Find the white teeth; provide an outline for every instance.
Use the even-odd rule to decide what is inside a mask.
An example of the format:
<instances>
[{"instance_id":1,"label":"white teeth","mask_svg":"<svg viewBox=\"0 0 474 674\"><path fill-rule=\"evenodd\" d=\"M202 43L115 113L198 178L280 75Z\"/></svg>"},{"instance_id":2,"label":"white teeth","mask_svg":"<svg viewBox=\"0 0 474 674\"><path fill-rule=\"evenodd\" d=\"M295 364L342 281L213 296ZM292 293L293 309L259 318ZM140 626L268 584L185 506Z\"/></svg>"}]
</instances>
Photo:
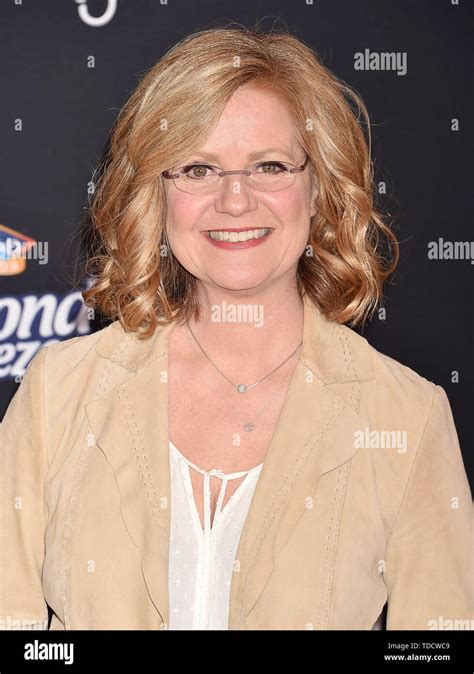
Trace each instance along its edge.
<instances>
[{"instance_id":1,"label":"white teeth","mask_svg":"<svg viewBox=\"0 0 474 674\"><path fill-rule=\"evenodd\" d=\"M264 229L257 229L240 232L218 231L210 231L209 234L212 239L218 241L243 242L252 239L257 239L267 235L270 231L269 227Z\"/></svg>"}]
</instances>

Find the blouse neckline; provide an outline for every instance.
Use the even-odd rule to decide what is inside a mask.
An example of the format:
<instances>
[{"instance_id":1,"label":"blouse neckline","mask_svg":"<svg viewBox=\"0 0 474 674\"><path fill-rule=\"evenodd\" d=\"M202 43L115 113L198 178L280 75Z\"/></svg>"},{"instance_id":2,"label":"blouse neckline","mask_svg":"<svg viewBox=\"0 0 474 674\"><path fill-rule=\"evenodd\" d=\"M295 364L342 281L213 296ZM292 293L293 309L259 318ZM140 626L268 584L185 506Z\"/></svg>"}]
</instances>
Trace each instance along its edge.
<instances>
[{"instance_id":1,"label":"blouse neckline","mask_svg":"<svg viewBox=\"0 0 474 674\"><path fill-rule=\"evenodd\" d=\"M203 475L220 477L227 480L232 479L236 479L245 475L254 473L263 467L263 462L247 470L232 472L227 473L215 468L211 470L207 471L201 468L187 458L182 453L170 439L169 443L176 455L178 456L188 464Z\"/></svg>"}]
</instances>

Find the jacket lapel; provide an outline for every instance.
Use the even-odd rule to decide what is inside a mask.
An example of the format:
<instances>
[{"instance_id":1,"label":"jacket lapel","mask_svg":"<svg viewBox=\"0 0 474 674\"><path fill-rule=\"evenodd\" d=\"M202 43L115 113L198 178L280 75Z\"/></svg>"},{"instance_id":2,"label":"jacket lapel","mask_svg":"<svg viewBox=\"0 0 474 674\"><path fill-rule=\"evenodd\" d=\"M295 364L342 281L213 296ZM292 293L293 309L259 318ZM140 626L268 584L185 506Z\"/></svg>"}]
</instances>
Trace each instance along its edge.
<instances>
[{"instance_id":1,"label":"jacket lapel","mask_svg":"<svg viewBox=\"0 0 474 674\"><path fill-rule=\"evenodd\" d=\"M314 493L319 478L326 473L348 462L355 453L355 432L369 426L369 422L357 413L362 382L373 378L373 367L367 341L348 328L326 320L318 310L305 297L303 349L265 459L241 536L236 556L241 570L233 575L230 604L229 629L240 629L260 596L273 570L275 556L288 540L298 520L305 512L307 496Z\"/></svg>"},{"instance_id":2,"label":"jacket lapel","mask_svg":"<svg viewBox=\"0 0 474 674\"><path fill-rule=\"evenodd\" d=\"M170 526L170 471L168 447L167 402L167 355L163 347L171 326L158 330L148 341L139 343L129 334L113 355L107 354L107 345L99 345L99 350L114 362L124 374L124 381L115 386L104 396L86 405L86 413L97 445L103 451L115 474L120 493L122 513L127 530L137 549L141 562L142 571L149 595L164 624L168 624L168 554Z\"/></svg>"},{"instance_id":3,"label":"jacket lapel","mask_svg":"<svg viewBox=\"0 0 474 674\"><path fill-rule=\"evenodd\" d=\"M357 413L362 381L373 378L371 358L366 340L347 328L328 321L305 297L303 347L258 480L239 542L236 557L241 570L233 574L230 598L229 629L239 629L261 594L273 568L274 555L282 548L306 506L300 495L313 493L318 480L325 473L349 461L355 452L354 433L370 424ZM114 324L95 347L114 370L114 386L105 395L85 405L92 433L115 473L120 492L124 522L140 556L143 575L150 597L164 624L169 623L168 569L170 530L170 471L168 441L168 394L167 390L168 340L172 325L159 328L150 339L143 341Z\"/></svg>"}]
</instances>

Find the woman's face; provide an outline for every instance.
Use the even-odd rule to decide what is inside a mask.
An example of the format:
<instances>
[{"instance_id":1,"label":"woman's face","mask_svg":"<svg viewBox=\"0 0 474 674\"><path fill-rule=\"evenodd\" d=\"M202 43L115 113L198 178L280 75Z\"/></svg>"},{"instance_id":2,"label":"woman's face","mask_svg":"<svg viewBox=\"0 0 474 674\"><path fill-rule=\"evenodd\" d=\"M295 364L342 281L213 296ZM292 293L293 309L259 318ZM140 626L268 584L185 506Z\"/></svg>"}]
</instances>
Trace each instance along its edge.
<instances>
[{"instance_id":1,"label":"woman's face","mask_svg":"<svg viewBox=\"0 0 474 674\"><path fill-rule=\"evenodd\" d=\"M220 178L219 189L214 193L202 195L191 195L177 188L172 180L165 181L168 204L166 228L172 252L184 267L204 284L232 291L264 288L285 277L293 281L296 276L297 263L308 242L310 219L315 212L316 187L308 164L305 170L297 174L292 184L277 192L263 192L246 185L238 173ZM298 166L304 163L306 154L296 141L290 112L283 101L273 92L247 85L237 90L227 104L214 131L199 151L182 159L181 166L191 161L198 160L218 166L224 170L244 169L258 161L285 161ZM208 230L224 230L229 229L255 229L272 228L269 236L260 239L258 245L225 247L216 245L209 239ZM248 156L260 151L262 156Z\"/></svg>"}]
</instances>

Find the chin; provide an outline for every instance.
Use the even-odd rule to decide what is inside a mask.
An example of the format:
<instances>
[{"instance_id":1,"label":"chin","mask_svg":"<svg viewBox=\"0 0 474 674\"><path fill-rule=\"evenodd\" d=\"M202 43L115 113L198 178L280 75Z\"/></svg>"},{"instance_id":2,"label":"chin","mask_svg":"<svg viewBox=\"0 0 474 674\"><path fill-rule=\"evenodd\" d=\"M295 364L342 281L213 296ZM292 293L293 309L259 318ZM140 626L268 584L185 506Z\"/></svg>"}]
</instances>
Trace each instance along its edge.
<instances>
[{"instance_id":1,"label":"chin","mask_svg":"<svg viewBox=\"0 0 474 674\"><path fill-rule=\"evenodd\" d=\"M268 277L267 275L263 275L260 273L246 274L244 275L240 274L220 276L210 276L210 280L217 286L224 290L233 291L242 291L255 289L264 284Z\"/></svg>"}]
</instances>

